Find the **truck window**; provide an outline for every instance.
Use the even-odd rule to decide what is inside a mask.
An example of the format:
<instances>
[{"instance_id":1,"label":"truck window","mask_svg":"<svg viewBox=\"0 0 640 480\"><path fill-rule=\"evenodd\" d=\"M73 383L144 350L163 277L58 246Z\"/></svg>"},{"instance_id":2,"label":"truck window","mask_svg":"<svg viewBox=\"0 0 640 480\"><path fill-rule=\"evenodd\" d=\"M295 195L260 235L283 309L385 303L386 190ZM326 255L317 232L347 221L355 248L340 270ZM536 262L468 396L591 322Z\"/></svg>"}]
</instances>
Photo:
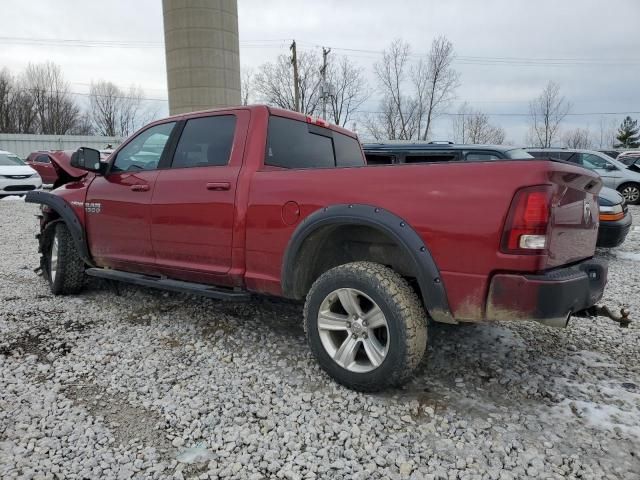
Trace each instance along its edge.
<instances>
[{"instance_id":1,"label":"truck window","mask_svg":"<svg viewBox=\"0 0 640 480\"><path fill-rule=\"evenodd\" d=\"M36 157L35 162L40 163L50 163L50 159L49 159L48 155L38 155L40 156Z\"/></svg>"},{"instance_id":2,"label":"truck window","mask_svg":"<svg viewBox=\"0 0 640 480\"><path fill-rule=\"evenodd\" d=\"M337 132L333 132L333 138L336 160L336 164L338 167L359 166L363 166L365 162L359 141L354 138Z\"/></svg>"},{"instance_id":3,"label":"truck window","mask_svg":"<svg viewBox=\"0 0 640 480\"><path fill-rule=\"evenodd\" d=\"M175 125L175 121L150 127L136 136L119 151L114 161L111 172L143 170L151 170L156 169L171 133Z\"/></svg>"},{"instance_id":4,"label":"truck window","mask_svg":"<svg viewBox=\"0 0 640 480\"><path fill-rule=\"evenodd\" d=\"M210 166L223 166L228 164L230 157L235 131L236 119L235 115L220 115L214 116L197 118L188 120L183 130L175 152L171 168L205 167Z\"/></svg>"},{"instance_id":5,"label":"truck window","mask_svg":"<svg viewBox=\"0 0 640 480\"><path fill-rule=\"evenodd\" d=\"M318 134L311 132L307 123L271 115L269 120L267 146L264 165L295 169L302 168L331 168L336 166L332 137Z\"/></svg>"}]
</instances>

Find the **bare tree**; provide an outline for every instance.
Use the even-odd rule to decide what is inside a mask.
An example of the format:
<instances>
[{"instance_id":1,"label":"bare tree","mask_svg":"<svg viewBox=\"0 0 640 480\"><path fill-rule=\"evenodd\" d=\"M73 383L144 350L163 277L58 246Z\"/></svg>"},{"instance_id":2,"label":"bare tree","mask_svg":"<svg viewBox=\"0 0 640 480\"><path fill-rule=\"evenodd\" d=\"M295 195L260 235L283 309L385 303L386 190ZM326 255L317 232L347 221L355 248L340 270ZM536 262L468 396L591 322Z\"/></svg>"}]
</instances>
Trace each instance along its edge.
<instances>
[{"instance_id":1,"label":"bare tree","mask_svg":"<svg viewBox=\"0 0 640 480\"><path fill-rule=\"evenodd\" d=\"M84 111L78 118L76 125L67 133L74 135L94 135L94 126L92 120L91 115L89 111Z\"/></svg>"},{"instance_id":2,"label":"bare tree","mask_svg":"<svg viewBox=\"0 0 640 480\"><path fill-rule=\"evenodd\" d=\"M563 145L568 148L581 149L589 149L592 147L593 143L591 139L591 133L588 128L576 128L567 131L562 135Z\"/></svg>"},{"instance_id":3,"label":"bare tree","mask_svg":"<svg viewBox=\"0 0 640 480\"><path fill-rule=\"evenodd\" d=\"M411 48L408 44L399 39L394 40L384 54L381 62L375 64L374 69L382 95L381 112L366 121L365 126L371 135L387 135L387 138L404 140L417 139L427 140L433 127L433 121L452 100L459 82L458 73L452 68L453 54L453 44L444 37L439 37L432 42L431 50L427 57L419 60L416 65L410 67Z\"/></svg>"},{"instance_id":4,"label":"bare tree","mask_svg":"<svg viewBox=\"0 0 640 480\"><path fill-rule=\"evenodd\" d=\"M381 140L380 135L384 136L389 139L407 140L415 137L419 132L416 128L415 122L417 105L415 100L410 96L408 88L410 45L400 39L396 39L391 44L388 49L384 51L382 61L374 64L374 71L378 81L380 91L382 92L381 111L377 116L368 118L365 125L369 131L376 139Z\"/></svg>"},{"instance_id":5,"label":"bare tree","mask_svg":"<svg viewBox=\"0 0 640 480\"><path fill-rule=\"evenodd\" d=\"M355 65L346 57L342 57L336 62L330 62L327 74L327 81L330 86L329 107L330 105L330 120L337 125L345 126L359 108L369 97L369 92L363 69Z\"/></svg>"},{"instance_id":6,"label":"bare tree","mask_svg":"<svg viewBox=\"0 0 640 480\"><path fill-rule=\"evenodd\" d=\"M455 95L455 91L459 85L459 76L452 66L454 56L453 45L446 37L440 36L432 42L431 48L428 57L420 61L412 73L413 82L417 93L418 109L418 123L421 129L421 139L426 140L430 134L433 120L448 106Z\"/></svg>"},{"instance_id":7,"label":"bare tree","mask_svg":"<svg viewBox=\"0 0 640 480\"><path fill-rule=\"evenodd\" d=\"M143 91L138 87L131 87L127 93L111 82L99 81L90 85L90 114L92 123L96 132L101 135L110 136L128 136L141 126L149 121L153 115L145 108Z\"/></svg>"},{"instance_id":8,"label":"bare tree","mask_svg":"<svg viewBox=\"0 0 640 480\"><path fill-rule=\"evenodd\" d=\"M0 132L13 133L35 133L37 130L36 113L34 107L34 98L28 90L24 90L19 84L17 79L5 68L0 73Z\"/></svg>"},{"instance_id":9,"label":"bare tree","mask_svg":"<svg viewBox=\"0 0 640 480\"><path fill-rule=\"evenodd\" d=\"M11 125L12 121L10 107L11 109L11 98L13 94L14 86L13 78L7 68L5 68L0 71L0 132L10 132L12 127Z\"/></svg>"},{"instance_id":10,"label":"bare tree","mask_svg":"<svg viewBox=\"0 0 640 480\"><path fill-rule=\"evenodd\" d=\"M569 112L571 108L571 103L566 100L560 93L560 87L556 82L549 81L539 97L530 102L531 128L530 136L533 141L533 146L547 148L551 147L554 141L558 137L560 124Z\"/></svg>"},{"instance_id":11,"label":"bare tree","mask_svg":"<svg viewBox=\"0 0 640 480\"><path fill-rule=\"evenodd\" d=\"M10 131L18 133L38 133L38 122L35 107L35 100L29 91L16 89L12 97L10 107L11 122L10 127Z\"/></svg>"},{"instance_id":12,"label":"bare tree","mask_svg":"<svg viewBox=\"0 0 640 480\"><path fill-rule=\"evenodd\" d=\"M254 78L254 88L258 98L268 104L287 109L295 110L295 98L292 68L289 57L285 55L280 55L275 62L268 62L260 66ZM317 114L321 95L320 88L321 81L320 74L321 62L319 56L312 52L299 52L297 56L298 62L299 87L300 95L300 111L308 115Z\"/></svg>"},{"instance_id":13,"label":"bare tree","mask_svg":"<svg viewBox=\"0 0 640 480\"><path fill-rule=\"evenodd\" d=\"M253 97L254 81L254 74L253 69L249 68L242 68L241 81L241 105L249 105L252 101Z\"/></svg>"},{"instance_id":14,"label":"bare tree","mask_svg":"<svg viewBox=\"0 0 640 480\"><path fill-rule=\"evenodd\" d=\"M457 114L453 120L453 140L458 143L469 144L500 144L504 143L506 133L502 127L492 125L487 115L478 110L473 110L466 101L461 106Z\"/></svg>"},{"instance_id":15,"label":"bare tree","mask_svg":"<svg viewBox=\"0 0 640 480\"><path fill-rule=\"evenodd\" d=\"M74 127L79 115L79 108L71 96L69 85L65 80L59 66L51 62L40 64L29 64L24 74L21 82L33 98L40 133L47 134L65 134Z\"/></svg>"}]
</instances>

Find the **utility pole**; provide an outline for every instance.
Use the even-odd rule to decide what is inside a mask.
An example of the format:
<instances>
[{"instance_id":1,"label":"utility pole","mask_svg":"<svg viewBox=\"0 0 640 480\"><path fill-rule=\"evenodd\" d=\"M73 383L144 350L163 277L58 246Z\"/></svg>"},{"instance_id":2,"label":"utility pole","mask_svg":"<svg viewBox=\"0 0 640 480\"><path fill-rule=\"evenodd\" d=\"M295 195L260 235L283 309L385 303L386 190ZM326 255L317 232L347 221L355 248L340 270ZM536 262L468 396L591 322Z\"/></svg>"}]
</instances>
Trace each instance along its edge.
<instances>
[{"instance_id":1,"label":"utility pole","mask_svg":"<svg viewBox=\"0 0 640 480\"><path fill-rule=\"evenodd\" d=\"M327 61L327 57L331 50L332 49L323 47L322 51L323 59L323 64L320 70L321 75L322 79L322 105L323 119L327 120L327 97L329 93L328 91L326 79Z\"/></svg>"},{"instance_id":2,"label":"utility pole","mask_svg":"<svg viewBox=\"0 0 640 480\"><path fill-rule=\"evenodd\" d=\"M293 52L292 53L291 62L293 66L294 84L294 97L295 109L298 113L300 110L300 103L299 80L298 71L297 52L296 43L294 39L289 49Z\"/></svg>"}]
</instances>

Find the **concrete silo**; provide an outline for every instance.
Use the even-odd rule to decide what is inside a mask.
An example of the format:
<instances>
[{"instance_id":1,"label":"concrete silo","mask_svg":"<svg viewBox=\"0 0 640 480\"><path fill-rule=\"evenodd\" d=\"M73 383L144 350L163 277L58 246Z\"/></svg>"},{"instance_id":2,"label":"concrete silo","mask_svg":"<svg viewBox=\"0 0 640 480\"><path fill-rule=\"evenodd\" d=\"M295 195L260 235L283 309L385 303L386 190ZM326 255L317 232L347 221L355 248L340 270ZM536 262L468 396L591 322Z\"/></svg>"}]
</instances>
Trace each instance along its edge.
<instances>
[{"instance_id":1,"label":"concrete silo","mask_svg":"<svg viewBox=\"0 0 640 480\"><path fill-rule=\"evenodd\" d=\"M163 7L167 76L168 80L169 109L171 114L176 114L211 108L240 104L240 80L238 15L237 0L163 0Z\"/></svg>"}]
</instances>

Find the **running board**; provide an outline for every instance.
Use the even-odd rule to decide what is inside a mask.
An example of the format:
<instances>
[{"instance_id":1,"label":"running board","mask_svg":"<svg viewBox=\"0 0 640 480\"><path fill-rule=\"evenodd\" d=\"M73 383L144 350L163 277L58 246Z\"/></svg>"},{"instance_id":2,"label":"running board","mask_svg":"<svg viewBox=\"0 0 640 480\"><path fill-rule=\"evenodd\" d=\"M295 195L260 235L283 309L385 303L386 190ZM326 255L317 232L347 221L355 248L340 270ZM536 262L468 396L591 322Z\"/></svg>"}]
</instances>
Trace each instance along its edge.
<instances>
[{"instance_id":1,"label":"running board","mask_svg":"<svg viewBox=\"0 0 640 480\"><path fill-rule=\"evenodd\" d=\"M117 270L100 268L89 268L84 272L88 275L105 279L120 281L132 284L176 292L197 295L216 299L240 301L250 299L250 295L247 291L220 288L204 284L194 283L153 276L126 272Z\"/></svg>"}]
</instances>

